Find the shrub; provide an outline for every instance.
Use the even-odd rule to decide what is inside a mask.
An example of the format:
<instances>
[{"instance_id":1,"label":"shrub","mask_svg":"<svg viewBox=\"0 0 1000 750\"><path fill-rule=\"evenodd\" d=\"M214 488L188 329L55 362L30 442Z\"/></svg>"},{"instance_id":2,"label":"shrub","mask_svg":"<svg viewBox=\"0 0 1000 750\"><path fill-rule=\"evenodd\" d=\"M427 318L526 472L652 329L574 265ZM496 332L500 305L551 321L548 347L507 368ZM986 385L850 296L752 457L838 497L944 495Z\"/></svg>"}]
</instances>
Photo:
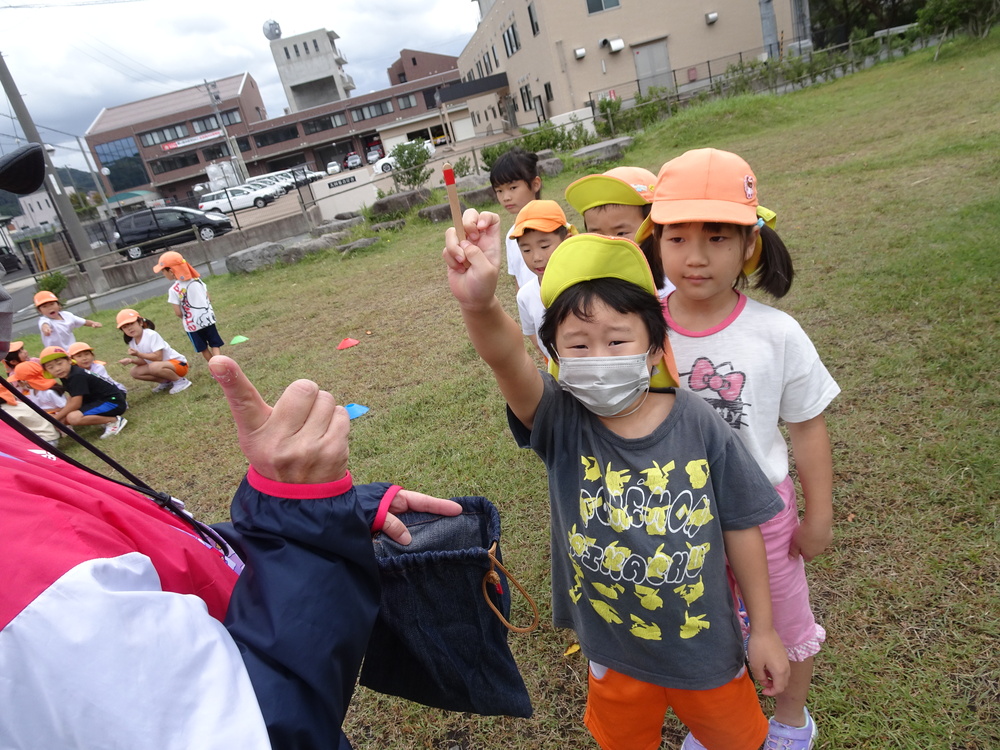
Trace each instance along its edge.
<instances>
[{"instance_id":1,"label":"shrub","mask_svg":"<svg viewBox=\"0 0 1000 750\"><path fill-rule=\"evenodd\" d=\"M405 189L418 189L428 180L432 172L430 168L425 166L429 159L429 155L422 140L398 144L394 147L391 154L396 159L396 166L392 174L394 183Z\"/></svg>"},{"instance_id":2,"label":"shrub","mask_svg":"<svg viewBox=\"0 0 1000 750\"><path fill-rule=\"evenodd\" d=\"M481 151L481 155L484 165L487 170L491 170L493 166L499 157L514 147L517 143L511 139L507 141L499 142L495 144L484 146Z\"/></svg>"},{"instance_id":3,"label":"shrub","mask_svg":"<svg viewBox=\"0 0 1000 750\"><path fill-rule=\"evenodd\" d=\"M69 282L65 275L61 272L55 271L36 278L36 286L38 291L49 291L58 296L68 287Z\"/></svg>"},{"instance_id":4,"label":"shrub","mask_svg":"<svg viewBox=\"0 0 1000 750\"><path fill-rule=\"evenodd\" d=\"M473 168L470 159L466 156L462 156L454 162L452 166L456 177L464 177L472 174Z\"/></svg>"}]
</instances>

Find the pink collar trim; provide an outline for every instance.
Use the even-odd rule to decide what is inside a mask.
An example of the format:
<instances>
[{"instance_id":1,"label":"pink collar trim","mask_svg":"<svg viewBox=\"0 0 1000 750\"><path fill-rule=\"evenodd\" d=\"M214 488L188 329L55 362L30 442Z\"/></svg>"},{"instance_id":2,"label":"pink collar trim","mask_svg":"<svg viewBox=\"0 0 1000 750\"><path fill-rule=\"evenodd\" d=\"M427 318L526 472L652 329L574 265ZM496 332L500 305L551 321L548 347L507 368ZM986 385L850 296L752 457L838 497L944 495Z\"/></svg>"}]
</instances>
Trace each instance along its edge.
<instances>
[{"instance_id":1,"label":"pink collar trim","mask_svg":"<svg viewBox=\"0 0 1000 750\"><path fill-rule=\"evenodd\" d=\"M738 296L738 301L732 312L722 321L717 325L702 331L690 331L678 325L671 315L669 309L669 299L673 292L662 303L665 318L670 329L684 336L695 338L709 336L725 329L734 322L745 308L747 302L747 298L742 292L737 292Z\"/></svg>"}]
</instances>

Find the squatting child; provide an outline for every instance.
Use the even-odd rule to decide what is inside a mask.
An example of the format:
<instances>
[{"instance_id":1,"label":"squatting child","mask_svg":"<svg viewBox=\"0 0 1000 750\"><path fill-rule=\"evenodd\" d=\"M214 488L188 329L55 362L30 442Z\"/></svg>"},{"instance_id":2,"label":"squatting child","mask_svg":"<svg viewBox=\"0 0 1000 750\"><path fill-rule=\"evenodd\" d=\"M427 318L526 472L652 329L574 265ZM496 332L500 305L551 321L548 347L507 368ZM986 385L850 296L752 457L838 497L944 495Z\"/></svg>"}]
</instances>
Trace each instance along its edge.
<instances>
[{"instance_id":1,"label":"squatting child","mask_svg":"<svg viewBox=\"0 0 1000 750\"><path fill-rule=\"evenodd\" d=\"M755 623L748 645L750 667L768 696L782 692L788 677L788 660L772 626L766 560L759 525L777 513L782 503L744 446L701 399L672 387L666 327L652 274L638 246L629 240L584 234L566 239L551 256L540 289L547 313L539 335L552 356L549 375L536 369L522 343L517 325L505 312L495 294L500 265L499 216L466 211L466 241L459 243L454 229L448 229L444 253L451 290L458 301L470 340L493 372L508 405L508 419L518 445L534 449L546 466L550 487L553 607L554 625L574 629L590 663L586 726L605 750L659 748L665 711L669 708L713 750L758 750L769 730L752 682L745 669L743 641L726 572L727 557Z\"/></svg>"},{"instance_id":2,"label":"squatting child","mask_svg":"<svg viewBox=\"0 0 1000 750\"><path fill-rule=\"evenodd\" d=\"M67 350L57 347L47 347L40 353L40 362L46 373L46 377L60 379L67 395L66 405L53 416L71 426L104 425L104 430L99 438L104 439L119 434L128 422L122 415L127 409L125 394L117 388L106 381L85 371L72 361Z\"/></svg>"},{"instance_id":3,"label":"squatting child","mask_svg":"<svg viewBox=\"0 0 1000 750\"><path fill-rule=\"evenodd\" d=\"M85 342L77 342L71 345L67 350L73 362L87 372L103 379L127 394L127 388L122 384L112 378L106 368L106 362L97 360L93 348Z\"/></svg>"},{"instance_id":4,"label":"squatting child","mask_svg":"<svg viewBox=\"0 0 1000 750\"><path fill-rule=\"evenodd\" d=\"M128 357L118 360L121 365L133 365L130 371L130 376L138 380L147 381L156 383L152 389L154 393L167 391L171 394L179 393L190 386L191 382L185 377L189 368L186 358L170 346L160 334L155 331L152 321L145 320L133 309L123 309L116 315L116 325L122 332L125 343L129 345Z\"/></svg>"}]
</instances>

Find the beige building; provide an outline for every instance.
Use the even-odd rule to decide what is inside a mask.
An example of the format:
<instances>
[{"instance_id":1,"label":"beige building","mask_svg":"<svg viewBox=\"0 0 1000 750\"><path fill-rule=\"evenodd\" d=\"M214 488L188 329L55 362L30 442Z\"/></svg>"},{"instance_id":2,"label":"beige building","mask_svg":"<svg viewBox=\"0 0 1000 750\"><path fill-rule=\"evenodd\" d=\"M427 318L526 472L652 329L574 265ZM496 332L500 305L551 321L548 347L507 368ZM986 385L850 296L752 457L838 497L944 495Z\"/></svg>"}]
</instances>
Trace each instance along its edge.
<instances>
[{"instance_id":1,"label":"beige building","mask_svg":"<svg viewBox=\"0 0 1000 750\"><path fill-rule=\"evenodd\" d=\"M347 99L356 87L352 77L343 70L348 61L335 43L339 37L335 32L324 29L319 29L294 36L271 39L270 44L273 58L289 105L287 113L293 113L330 103Z\"/></svg>"},{"instance_id":2,"label":"beige building","mask_svg":"<svg viewBox=\"0 0 1000 750\"><path fill-rule=\"evenodd\" d=\"M467 99L477 134L533 125L551 119L561 121L592 107L592 103L609 96L627 100L656 86L679 92L706 85L736 61L778 56L808 42L808 5L806 0L556 0L474 0L480 5L480 26L458 59L463 81L470 84L494 77L492 90Z\"/></svg>"}]
</instances>

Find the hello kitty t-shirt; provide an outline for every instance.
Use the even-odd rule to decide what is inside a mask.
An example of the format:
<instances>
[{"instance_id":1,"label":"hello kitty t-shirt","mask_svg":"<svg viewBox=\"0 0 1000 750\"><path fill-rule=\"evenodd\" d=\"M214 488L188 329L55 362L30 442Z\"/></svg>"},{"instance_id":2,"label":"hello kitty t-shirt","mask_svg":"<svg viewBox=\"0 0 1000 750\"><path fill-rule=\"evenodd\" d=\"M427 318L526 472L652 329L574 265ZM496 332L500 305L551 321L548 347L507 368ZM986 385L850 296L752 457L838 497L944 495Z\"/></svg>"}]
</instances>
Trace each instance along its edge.
<instances>
[{"instance_id":1,"label":"hello kitty t-shirt","mask_svg":"<svg viewBox=\"0 0 1000 750\"><path fill-rule=\"evenodd\" d=\"M680 386L706 400L738 434L773 485L779 484L789 473L788 447L779 429L779 418L789 422L803 422L820 415L840 392L840 388L826 369L810 339L790 315L740 294L738 303L729 317L714 328L697 332L685 330L673 320L665 303L664 314L669 327L669 338L680 377Z\"/></svg>"}]
</instances>

